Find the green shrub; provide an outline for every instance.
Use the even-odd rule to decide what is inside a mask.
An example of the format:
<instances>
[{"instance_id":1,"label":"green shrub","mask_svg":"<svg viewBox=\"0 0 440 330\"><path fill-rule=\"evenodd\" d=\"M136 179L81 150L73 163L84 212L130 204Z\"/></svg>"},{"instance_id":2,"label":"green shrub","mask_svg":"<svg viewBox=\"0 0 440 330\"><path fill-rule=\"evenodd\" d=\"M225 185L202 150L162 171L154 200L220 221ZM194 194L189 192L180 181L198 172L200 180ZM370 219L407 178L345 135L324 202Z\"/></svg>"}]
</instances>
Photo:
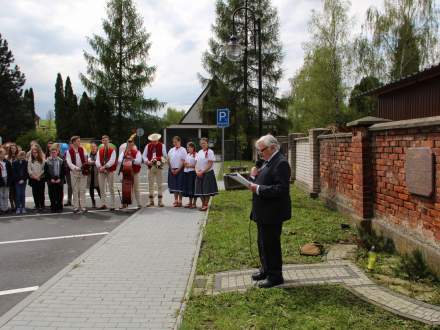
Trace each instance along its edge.
<instances>
[{"instance_id":1,"label":"green shrub","mask_svg":"<svg viewBox=\"0 0 440 330\"><path fill-rule=\"evenodd\" d=\"M17 138L16 143L24 149L22 150L28 150L31 141L34 140L38 141L39 144L43 149L44 150L49 140L53 140L56 138L50 133L45 133L41 131L31 130Z\"/></svg>"},{"instance_id":2,"label":"green shrub","mask_svg":"<svg viewBox=\"0 0 440 330\"><path fill-rule=\"evenodd\" d=\"M401 257L400 262L396 267L392 267L396 275L400 275L403 273L404 277L412 281L416 281L426 279L428 279L434 282L438 281L438 278L434 274L426 263L423 255L420 250L415 250L410 254L406 254Z\"/></svg>"},{"instance_id":3,"label":"green shrub","mask_svg":"<svg viewBox=\"0 0 440 330\"><path fill-rule=\"evenodd\" d=\"M359 245L369 251L373 245L376 251L380 252L395 253L395 247L394 243L391 239L378 235L372 231L370 232L358 226Z\"/></svg>"}]
</instances>

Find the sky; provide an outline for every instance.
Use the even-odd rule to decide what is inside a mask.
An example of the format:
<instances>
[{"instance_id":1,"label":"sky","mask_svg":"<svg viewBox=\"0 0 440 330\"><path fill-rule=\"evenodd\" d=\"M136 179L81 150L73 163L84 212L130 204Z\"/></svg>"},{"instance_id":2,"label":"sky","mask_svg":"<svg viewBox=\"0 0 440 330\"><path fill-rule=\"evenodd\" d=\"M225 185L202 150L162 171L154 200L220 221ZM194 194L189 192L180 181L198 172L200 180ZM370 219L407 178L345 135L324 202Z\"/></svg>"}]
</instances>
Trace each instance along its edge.
<instances>
[{"instance_id":1,"label":"sky","mask_svg":"<svg viewBox=\"0 0 440 330\"><path fill-rule=\"evenodd\" d=\"M54 88L57 72L61 73L64 79L70 75L75 93L80 96L84 90L79 79L79 72L86 73L86 63L83 56L83 50L90 50L86 39L94 34L102 35L102 21L106 15L106 0L0 0L0 34L7 40L15 58L15 62L26 76L26 88L33 87L35 96L36 111L43 118L53 109L54 99ZM155 98L181 110L187 110L199 95L202 87L198 79L198 73L205 75L201 61L203 52L208 48L208 41L212 34L212 25L215 20L215 0L134 0L139 13L144 18L144 26L151 35L150 64L157 67L155 78L151 86L145 88L144 96ZM302 65L303 53L302 45L309 38L307 25L313 9L319 10L322 0L272 0L273 6L277 8L280 20L280 35L283 46L284 59L282 64L283 77L279 85L281 94L289 92L289 80ZM355 19L354 32L358 31L367 10L370 6L381 6L384 0L352 0L350 15Z\"/></svg>"}]
</instances>

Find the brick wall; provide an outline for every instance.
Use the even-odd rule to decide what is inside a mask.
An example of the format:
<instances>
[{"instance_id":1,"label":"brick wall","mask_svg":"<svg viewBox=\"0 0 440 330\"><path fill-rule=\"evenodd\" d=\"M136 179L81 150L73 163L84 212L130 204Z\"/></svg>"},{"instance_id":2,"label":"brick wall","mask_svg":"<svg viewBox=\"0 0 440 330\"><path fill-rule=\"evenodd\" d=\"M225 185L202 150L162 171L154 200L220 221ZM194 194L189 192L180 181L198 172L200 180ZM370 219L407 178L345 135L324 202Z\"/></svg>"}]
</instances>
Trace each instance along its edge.
<instances>
[{"instance_id":1,"label":"brick wall","mask_svg":"<svg viewBox=\"0 0 440 330\"><path fill-rule=\"evenodd\" d=\"M394 225L402 226L429 239L440 242L440 132L430 127L425 128L415 128L386 131L374 131L372 135L372 161L374 189L375 193L374 204L374 211L376 216L389 222ZM436 159L436 195L431 199L417 196L409 193L405 180L405 172L406 150L411 147L427 147L432 149Z\"/></svg>"},{"instance_id":2,"label":"brick wall","mask_svg":"<svg viewBox=\"0 0 440 330\"><path fill-rule=\"evenodd\" d=\"M320 175L321 197L333 202L339 207L344 208L348 210L352 210L353 184L353 168L351 160L351 149L352 133L344 134L324 135L319 137L320 145Z\"/></svg>"}]
</instances>

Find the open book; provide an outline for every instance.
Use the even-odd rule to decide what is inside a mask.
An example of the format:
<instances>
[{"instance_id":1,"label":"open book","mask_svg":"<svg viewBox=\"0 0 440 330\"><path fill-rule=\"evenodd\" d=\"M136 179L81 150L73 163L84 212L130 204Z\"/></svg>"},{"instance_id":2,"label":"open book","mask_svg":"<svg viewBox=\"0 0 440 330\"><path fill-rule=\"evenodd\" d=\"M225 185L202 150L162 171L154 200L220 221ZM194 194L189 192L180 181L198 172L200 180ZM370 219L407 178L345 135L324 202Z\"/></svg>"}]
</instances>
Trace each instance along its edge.
<instances>
[{"instance_id":1,"label":"open book","mask_svg":"<svg viewBox=\"0 0 440 330\"><path fill-rule=\"evenodd\" d=\"M242 185L246 187L248 187L253 183L249 181L239 173L231 173L226 175L230 177Z\"/></svg>"}]
</instances>

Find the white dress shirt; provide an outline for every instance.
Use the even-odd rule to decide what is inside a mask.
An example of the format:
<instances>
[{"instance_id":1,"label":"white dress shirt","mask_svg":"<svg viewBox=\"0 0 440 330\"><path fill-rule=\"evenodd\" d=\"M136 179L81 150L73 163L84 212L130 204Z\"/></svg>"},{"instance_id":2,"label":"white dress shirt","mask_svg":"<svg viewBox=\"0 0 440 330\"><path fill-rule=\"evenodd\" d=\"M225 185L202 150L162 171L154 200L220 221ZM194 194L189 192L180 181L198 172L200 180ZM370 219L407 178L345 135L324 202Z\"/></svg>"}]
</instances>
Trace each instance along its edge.
<instances>
[{"instance_id":1,"label":"white dress shirt","mask_svg":"<svg viewBox=\"0 0 440 330\"><path fill-rule=\"evenodd\" d=\"M148 156L148 144L144 149L142 156L142 158L145 164L147 164L148 159L147 154ZM165 144L162 144L162 158L165 158L166 160L167 154ZM156 153L153 152L152 159L156 158Z\"/></svg>"},{"instance_id":2,"label":"white dress shirt","mask_svg":"<svg viewBox=\"0 0 440 330\"><path fill-rule=\"evenodd\" d=\"M214 170L212 165L209 169L208 166L209 161L215 161L215 156L214 152L210 149L207 150L207 154L203 149L197 153L196 158L196 168L195 166L196 171L201 171L201 170L206 172Z\"/></svg>"},{"instance_id":3,"label":"white dress shirt","mask_svg":"<svg viewBox=\"0 0 440 330\"><path fill-rule=\"evenodd\" d=\"M70 154L69 149L66 153L66 161L69 167L72 171L77 171L81 170L82 165L81 158L79 152L74 150L75 152L75 156L76 164L77 165L73 164ZM84 149L84 156L86 160L88 157Z\"/></svg>"},{"instance_id":4,"label":"white dress shirt","mask_svg":"<svg viewBox=\"0 0 440 330\"><path fill-rule=\"evenodd\" d=\"M187 152L185 148L181 147L178 148L174 147L168 151L168 160L170 167L170 169L178 169L182 167L187 155Z\"/></svg>"},{"instance_id":5,"label":"white dress shirt","mask_svg":"<svg viewBox=\"0 0 440 330\"><path fill-rule=\"evenodd\" d=\"M141 165L142 161L142 157L140 152L141 151L137 150L136 156L133 162L134 165ZM119 156L118 162L121 163L122 163L124 158L125 152L123 154L122 152Z\"/></svg>"}]
</instances>

